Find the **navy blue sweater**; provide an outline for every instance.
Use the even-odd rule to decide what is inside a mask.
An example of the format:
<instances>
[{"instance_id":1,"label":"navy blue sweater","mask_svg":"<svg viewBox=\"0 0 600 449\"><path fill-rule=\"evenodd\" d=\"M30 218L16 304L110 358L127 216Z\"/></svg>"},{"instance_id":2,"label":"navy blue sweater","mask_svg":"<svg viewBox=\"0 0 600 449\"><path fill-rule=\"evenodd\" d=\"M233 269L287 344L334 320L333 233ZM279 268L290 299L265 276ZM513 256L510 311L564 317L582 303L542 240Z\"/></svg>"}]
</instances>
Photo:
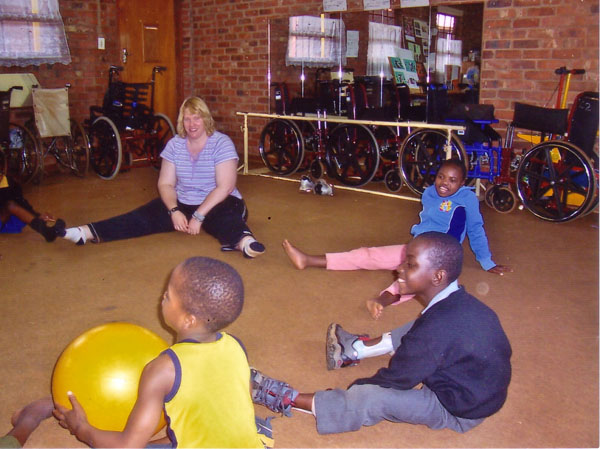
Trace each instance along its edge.
<instances>
[{"instance_id":1,"label":"navy blue sweater","mask_svg":"<svg viewBox=\"0 0 600 449\"><path fill-rule=\"evenodd\" d=\"M455 416L471 419L487 417L499 410L505 401L511 376L511 347L497 316L490 308L461 288L434 305L416 320L413 326L402 339L400 346L390 361L388 368L382 368L373 377L355 380L354 384L374 384L399 390L410 389L422 383L434 392L444 407Z\"/></svg>"}]
</instances>

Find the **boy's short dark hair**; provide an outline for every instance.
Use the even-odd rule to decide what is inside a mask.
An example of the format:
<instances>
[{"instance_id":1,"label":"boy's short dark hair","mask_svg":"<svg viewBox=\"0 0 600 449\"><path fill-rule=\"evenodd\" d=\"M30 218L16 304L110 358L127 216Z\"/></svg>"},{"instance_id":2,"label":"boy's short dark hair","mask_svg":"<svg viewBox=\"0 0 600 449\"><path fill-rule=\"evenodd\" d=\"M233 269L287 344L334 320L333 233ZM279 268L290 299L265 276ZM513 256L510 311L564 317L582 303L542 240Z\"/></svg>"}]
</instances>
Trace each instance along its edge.
<instances>
[{"instance_id":1,"label":"boy's short dark hair","mask_svg":"<svg viewBox=\"0 0 600 449\"><path fill-rule=\"evenodd\" d=\"M176 287L184 308L189 313L204 321L208 330L214 332L222 329L233 322L241 313L244 301L244 287L241 277L234 268L223 262L208 257L195 257L185 260L180 266L180 283Z\"/></svg>"},{"instance_id":2,"label":"boy's short dark hair","mask_svg":"<svg viewBox=\"0 0 600 449\"><path fill-rule=\"evenodd\" d=\"M439 232L430 231L418 235L414 240L426 241L429 247L428 258L433 269L442 269L446 271L448 275L448 283L452 282L458 278L462 269L463 253L462 246L456 238L449 234Z\"/></svg>"},{"instance_id":3,"label":"boy's short dark hair","mask_svg":"<svg viewBox=\"0 0 600 449\"><path fill-rule=\"evenodd\" d=\"M460 170L461 171L463 180L466 180L467 174L465 163L456 158L452 158L450 159L444 160L440 165L439 169L438 170L444 167L449 166L454 167Z\"/></svg>"}]
</instances>

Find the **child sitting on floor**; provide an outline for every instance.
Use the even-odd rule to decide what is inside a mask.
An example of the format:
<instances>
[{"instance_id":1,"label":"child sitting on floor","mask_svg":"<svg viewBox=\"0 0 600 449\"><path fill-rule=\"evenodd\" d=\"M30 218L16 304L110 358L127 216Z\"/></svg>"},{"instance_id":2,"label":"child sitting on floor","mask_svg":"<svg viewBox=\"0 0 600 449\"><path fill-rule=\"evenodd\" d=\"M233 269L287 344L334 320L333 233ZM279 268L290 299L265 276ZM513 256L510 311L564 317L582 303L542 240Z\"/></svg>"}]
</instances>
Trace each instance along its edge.
<instances>
[{"instance_id":1,"label":"child sitting on floor","mask_svg":"<svg viewBox=\"0 0 600 449\"><path fill-rule=\"evenodd\" d=\"M13 233L18 233L25 225L29 225L33 229L44 237L47 242L51 242L55 240L57 236L56 230L64 228L65 224L61 218L57 220L51 215L47 213L41 214L35 211L29 202L24 198L21 187L16 183L8 178L0 172L0 232ZM55 226L51 227L47 226L46 222L55 222Z\"/></svg>"},{"instance_id":2,"label":"child sitting on floor","mask_svg":"<svg viewBox=\"0 0 600 449\"><path fill-rule=\"evenodd\" d=\"M177 333L176 343L146 365L141 376L137 399L123 432L104 431L89 425L83 409L75 397L70 395L72 411L58 405L55 415L59 422L81 441L92 447L146 447L154 433L164 410L168 425L166 438L151 443L163 447L207 447L212 448L225 447L264 448L258 433L250 391L250 372L244 347L236 338L222 331L241 314L244 298L244 287L239 274L228 264L206 257L194 257L185 261L174 269L161 303L164 322Z\"/></svg>"},{"instance_id":3,"label":"child sitting on floor","mask_svg":"<svg viewBox=\"0 0 600 449\"><path fill-rule=\"evenodd\" d=\"M470 246L483 269L491 273L502 275L506 272L511 272L512 268L502 265L498 265L493 262L479 209L479 201L471 188L464 186L466 171L463 162L453 159L442 162L433 186L426 187L422 197L423 210L419 213L421 222L412 227L411 234L415 236L427 231L434 231L447 233L453 236L461 243L468 235ZM283 248L296 268L317 267L333 270L355 270L359 269L374 270L395 270L403 261L405 257L406 245L394 245L368 248L364 247L347 252L335 253L327 253L323 255L308 255L293 245L287 240L283 240ZM398 293L398 287L395 281L391 286L382 291L378 297L367 301L367 307L373 318L378 319L381 315L384 307L411 299L412 295L402 296Z\"/></svg>"},{"instance_id":4,"label":"child sitting on floor","mask_svg":"<svg viewBox=\"0 0 600 449\"><path fill-rule=\"evenodd\" d=\"M465 432L478 425L487 417L497 412L505 402L511 375L511 347L497 316L490 308L466 292L457 282L462 267L462 248L458 241L449 235L437 232L426 232L418 236L407 245L405 261L399 266L400 294L414 294L425 308L418 319L402 327L393 348L395 352L387 368L382 368L372 377L355 380L347 390L338 389L319 391L315 393L300 393L286 383L270 378L256 370L252 370L252 396L254 401L273 410L291 416L291 407L309 411L315 416L318 433L324 434L354 431L384 420L403 423L422 424L434 429L448 428L458 432ZM328 341L327 352L339 350Z\"/></svg>"}]
</instances>

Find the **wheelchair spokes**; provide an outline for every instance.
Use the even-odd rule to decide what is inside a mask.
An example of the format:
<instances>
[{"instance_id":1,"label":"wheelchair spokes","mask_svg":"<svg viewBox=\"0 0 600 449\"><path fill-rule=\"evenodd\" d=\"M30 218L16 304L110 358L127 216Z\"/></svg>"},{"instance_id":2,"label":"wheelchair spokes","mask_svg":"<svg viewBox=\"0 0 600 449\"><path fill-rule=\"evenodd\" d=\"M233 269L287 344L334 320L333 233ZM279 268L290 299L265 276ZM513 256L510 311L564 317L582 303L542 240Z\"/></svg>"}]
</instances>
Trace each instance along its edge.
<instances>
[{"instance_id":1,"label":"wheelchair spokes","mask_svg":"<svg viewBox=\"0 0 600 449\"><path fill-rule=\"evenodd\" d=\"M538 145L526 153L517 172L517 187L519 196L524 205L536 216L547 221L562 222L576 218L585 212L596 197L597 192L593 164L585 154L572 144L562 141L548 141Z\"/></svg>"}]
</instances>

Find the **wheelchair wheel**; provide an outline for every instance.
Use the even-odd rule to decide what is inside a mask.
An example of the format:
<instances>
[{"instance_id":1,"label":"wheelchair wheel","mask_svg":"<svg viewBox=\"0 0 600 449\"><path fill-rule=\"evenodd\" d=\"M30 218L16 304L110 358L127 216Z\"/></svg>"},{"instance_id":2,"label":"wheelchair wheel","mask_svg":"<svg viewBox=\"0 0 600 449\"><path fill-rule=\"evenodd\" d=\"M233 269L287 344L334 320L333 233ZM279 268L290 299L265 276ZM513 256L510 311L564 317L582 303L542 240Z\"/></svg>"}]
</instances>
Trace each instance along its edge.
<instances>
[{"instance_id":1,"label":"wheelchair wheel","mask_svg":"<svg viewBox=\"0 0 600 449\"><path fill-rule=\"evenodd\" d=\"M314 159L310 164L309 169L311 177L315 179L319 179L323 177L325 170L323 164L320 160L316 159Z\"/></svg>"},{"instance_id":2,"label":"wheelchair wheel","mask_svg":"<svg viewBox=\"0 0 600 449\"><path fill-rule=\"evenodd\" d=\"M392 127L382 126L378 126L372 131L375 137L379 148L380 166L378 171L372 180L377 181L385 180L387 173L395 167L398 159L399 151L399 141L395 131ZM392 179L395 175L390 175Z\"/></svg>"},{"instance_id":3,"label":"wheelchair wheel","mask_svg":"<svg viewBox=\"0 0 600 449\"><path fill-rule=\"evenodd\" d=\"M294 173L301 165L304 154L304 145L301 131L295 123L289 120L281 119L275 119L267 123L263 129L260 136L259 145L259 153L264 163L269 170L280 175L288 175Z\"/></svg>"},{"instance_id":4,"label":"wheelchair wheel","mask_svg":"<svg viewBox=\"0 0 600 449\"><path fill-rule=\"evenodd\" d=\"M304 153L301 163L296 172L302 172L310 168L313 161L316 160L317 152L319 147L315 124L309 121L295 121L296 124L300 130L302 136Z\"/></svg>"},{"instance_id":5,"label":"wheelchair wheel","mask_svg":"<svg viewBox=\"0 0 600 449\"><path fill-rule=\"evenodd\" d=\"M535 146L524 155L517 171L516 182L519 196L525 208L539 218L553 222L564 222L572 220L582 215L595 200L597 192L593 163L584 152L574 145L565 141L548 141Z\"/></svg>"},{"instance_id":6,"label":"wheelchair wheel","mask_svg":"<svg viewBox=\"0 0 600 449\"><path fill-rule=\"evenodd\" d=\"M10 138L7 157L7 173L13 177L18 182L23 185L35 180L40 170L40 164L43 164L42 157L42 152L38 140L30 130L17 124L9 123L9 136Z\"/></svg>"},{"instance_id":7,"label":"wheelchair wheel","mask_svg":"<svg viewBox=\"0 0 600 449\"><path fill-rule=\"evenodd\" d=\"M420 129L411 133L404 141L400 150L400 169L402 178L408 187L417 195L421 195L426 188L434 183L437 172L442 162L448 158L446 152L447 133L443 130L431 129ZM456 158L466 164L467 158L466 152L462 143L456 135L452 133L451 138L451 158Z\"/></svg>"},{"instance_id":8,"label":"wheelchair wheel","mask_svg":"<svg viewBox=\"0 0 600 449\"><path fill-rule=\"evenodd\" d=\"M485 198L486 204L499 213L509 213L513 211L517 204L517 198L513 191L509 187L496 185L490 188L486 191Z\"/></svg>"},{"instance_id":9,"label":"wheelchair wheel","mask_svg":"<svg viewBox=\"0 0 600 449\"><path fill-rule=\"evenodd\" d=\"M371 181L376 173L379 165L379 149L374 135L365 125L349 125L345 124L337 127L331 132L327 140L326 151L326 157L329 174L346 185L357 187L364 185Z\"/></svg>"},{"instance_id":10,"label":"wheelchair wheel","mask_svg":"<svg viewBox=\"0 0 600 449\"><path fill-rule=\"evenodd\" d=\"M71 118L70 123L71 138L70 155L71 168L74 174L81 177L86 176L89 168L89 156L90 158L89 141L87 135L80 123L72 119Z\"/></svg>"},{"instance_id":11,"label":"wheelchair wheel","mask_svg":"<svg viewBox=\"0 0 600 449\"><path fill-rule=\"evenodd\" d=\"M401 189L403 184L402 179L399 172L395 167L386 172L384 179L384 182L387 189L391 192L397 192Z\"/></svg>"},{"instance_id":12,"label":"wheelchair wheel","mask_svg":"<svg viewBox=\"0 0 600 449\"><path fill-rule=\"evenodd\" d=\"M599 201L600 190L599 159L598 155L594 152L591 156L590 160L592 161L594 170L594 177L596 185L596 194L590 204L583 213L583 215L586 215L593 211L598 205Z\"/></svg>"},{"instance_id":13,"label":"wheelchair wheel","mask_svg":"<svg viewBox=\"0 0 600 449\"><path fill-rule=\"evenodd\" d=\"M169 117L161 113L155 113L153 119L153 125L150 131L151 138L148 139L144 142L146 147L149 152L149 156L153 167L160 170L161 160L160 155L166 144L175 134L175 129Z\"/></svg>"},{"instance_id":14,"label":"wheelchair wheel","mask_svg":"<svg viewBox=\"0 0 600 449\"><path fill-rule=\"evenodd\" d=\"M108 117L101 116L92 123L89 136L90 146L91 164L98 176L106 180L111 180L118 174L122 163L123 154L119 131L113 122Z\"/></svg>"}]
</instances>

